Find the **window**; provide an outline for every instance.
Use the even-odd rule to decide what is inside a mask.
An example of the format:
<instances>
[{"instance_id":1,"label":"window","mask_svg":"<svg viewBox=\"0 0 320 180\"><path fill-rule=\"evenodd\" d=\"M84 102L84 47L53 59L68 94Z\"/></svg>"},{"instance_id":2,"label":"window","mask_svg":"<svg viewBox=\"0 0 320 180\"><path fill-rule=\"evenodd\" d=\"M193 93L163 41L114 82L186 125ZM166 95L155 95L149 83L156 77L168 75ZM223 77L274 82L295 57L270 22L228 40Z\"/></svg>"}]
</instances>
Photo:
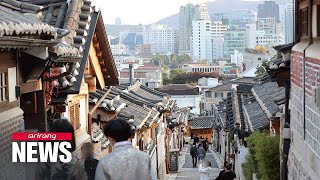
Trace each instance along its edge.
<instances>
[{"instance_id":1,"label":"window","mask_svg":"<svg viewBox=\"0 0 320 180\"><path fill-rule=\"evenodd\" d=\"M7 71L1 70L0 71L0 102L3 102L8 100L8 76Z\"/></svg>"},{"instance_id":2,"label":"window","mask_svg":"<svg viewBox=\"0 0 320 180\"><path fill-rule=\"evenodd\" d=\"M70 122L74 128L74 130L76 130L80 129L80 106L79 102L74 103L76 104L69 104L69 118Z\"/></svg>"},{"instance_id":3,"label":"window","mask_svg":"<svg viewBox=\"0 0 320 180\"><path fill-rule=\"evenodd\" d=\"M305 9L299 10L301 11L300 15L301 21L301 35L304 36L308 36L308 8L303 8Z\"/></svg>"},{"instance_id":4,"label":"window","mask_svg":"<svg viewBox=\"0 0 320 180\"><path fill-rule=\"evenodd\" d=\"M211 91L207 91L206 90L205 95L207 98L211 98L212 96Z\"/></svg>"},{"instance_id":5,"label":"window","mask_svg":"<svg viewBox=\"0 0 320 180\"><path fill-rule=\"evenodd\" d=\"M320 5L318 5L317 8L317 17L316 15L317 21L317 36L320 37Z\"/></svg>"},{"instance_id":6,"label":"window","mask_svg":"<svg viewBox=\"0 0 320 180\"><path fill-rule=\"evenodd\" d=\"M223 98L223 93L215 93L215 97L219 98Z\"/></svg>"}]
</instances>

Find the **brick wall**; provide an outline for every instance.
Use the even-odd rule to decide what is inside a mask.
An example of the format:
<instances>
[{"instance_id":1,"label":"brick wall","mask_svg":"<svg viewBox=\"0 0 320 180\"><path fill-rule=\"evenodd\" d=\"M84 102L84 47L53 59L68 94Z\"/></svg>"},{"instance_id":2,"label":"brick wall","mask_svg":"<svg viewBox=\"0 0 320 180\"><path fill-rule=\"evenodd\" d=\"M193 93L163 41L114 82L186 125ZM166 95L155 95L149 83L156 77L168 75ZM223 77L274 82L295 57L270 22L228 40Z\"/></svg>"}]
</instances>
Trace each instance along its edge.
<instances>
[{"instance_id":1,"label":"brick wall","mask_svg":"<svg viewBox=\"0 0 320 180\"><path fill-rule=\"evenodd\" d=\"M291 121L291 145L289 154L288 169L288 179L298 180L317 179L320 175L320 110L315 101L315 89L320 86L320 60L309 58L303 58L304 54L299 52L292 52L291 77L291 93L290 99ZM305 61L305 67L303 67L303 61Z\"/></svg>"},{"instance_id":2,"label":"brick wall","mask_svg":"<svg viewBox=\"0 0 320 180\"><path fill-rule=\"evenodd\" d=\"M18 115L10 119L6 120L1 120L0 127L0 136L1 140L0 149L0 179L2 180L17 179L21 180L25 179L25 164L23 163L12 163L12 153L11 136L12 132L20 131L20 123L23 118L23 114L18 114Z\"/></svg>"},{"instance_id":3,"label":"brick wall","mask_svg":"<svg viewBox=\"0 0 320 180\"><path fill-rule=\"evenodd\" d=\"M303 60L303 53L299 52L292 52L291 69L291 82L297 86L301 88L302 88L302 83L303 78L302 74Z\"/></svg>"}]
</instances>

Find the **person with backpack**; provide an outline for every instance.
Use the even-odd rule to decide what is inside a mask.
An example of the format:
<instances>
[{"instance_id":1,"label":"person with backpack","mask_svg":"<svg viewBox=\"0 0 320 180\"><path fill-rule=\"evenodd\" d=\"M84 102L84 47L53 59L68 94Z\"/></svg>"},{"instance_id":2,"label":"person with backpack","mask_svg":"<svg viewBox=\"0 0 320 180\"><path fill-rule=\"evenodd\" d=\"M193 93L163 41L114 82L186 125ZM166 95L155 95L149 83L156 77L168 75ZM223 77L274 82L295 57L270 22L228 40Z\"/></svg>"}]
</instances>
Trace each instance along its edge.
<instances>
[{"instance_id":1,"label":"person with backpack","mask_svg":"<svg viewBox=\"0 0 320 180\"><path fill-rule=\"evenodd\" d=\"M196 167L197 163L198 154L198 150L196 146L196 142L194 142L190 150L190 154L192 157L193 167Z\"/></svg>"},{"instance_id":2,"label":"person with backpack","mask_svg":"<svg viewBox=\"0 0 320 180\"><path fill-rule=\"evenodd\" d=\"M198 153L199 161L203 160L204 159L206 155L206 151L205 150L202 146L202 144L199 144Z\"/></svg>"}]
</instances>

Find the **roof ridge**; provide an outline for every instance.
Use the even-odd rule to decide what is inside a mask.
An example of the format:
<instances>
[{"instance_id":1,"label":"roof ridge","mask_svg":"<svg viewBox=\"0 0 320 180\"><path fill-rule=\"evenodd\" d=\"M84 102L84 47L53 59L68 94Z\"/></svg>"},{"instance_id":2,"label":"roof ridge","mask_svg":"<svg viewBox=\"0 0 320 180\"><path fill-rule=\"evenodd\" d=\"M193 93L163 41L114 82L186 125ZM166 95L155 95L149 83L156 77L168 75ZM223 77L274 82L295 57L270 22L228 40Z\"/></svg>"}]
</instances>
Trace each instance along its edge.
<instances>
[{"instance_id":1,"label":"roof ridge","mask_svg":"<svg viewBox=\"0 0 320 180\"><path fill-rule=\"evenodd\" d=\"M23 13L38 13L38 12L43 10L47 8L47 6L42 6L26 2L22 2L15 0L0 0L0 5L4 6L5 7L9 8L13 10L19 11Z\"/></svg>"}]
</instances>

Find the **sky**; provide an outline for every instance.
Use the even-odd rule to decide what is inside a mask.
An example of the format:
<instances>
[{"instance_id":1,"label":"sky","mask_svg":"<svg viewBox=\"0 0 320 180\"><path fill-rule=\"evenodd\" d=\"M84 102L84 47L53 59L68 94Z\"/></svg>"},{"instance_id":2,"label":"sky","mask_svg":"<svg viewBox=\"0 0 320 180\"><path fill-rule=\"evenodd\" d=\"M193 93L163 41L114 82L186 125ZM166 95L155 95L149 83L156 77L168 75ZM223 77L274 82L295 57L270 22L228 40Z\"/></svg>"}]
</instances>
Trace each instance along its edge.
<instances>
[{"instance_id":1,"label":"sky","mask_svg":"<svg viewBox=\"0 0 320 180\"><path fill-rule=\"evenodd\" d=\"M161 19L169 16L179 12L179 7L186 4L191 3L196 4L215 0L92 0L93 4L94 5L101 9L104 21L107 24L114 24L116 18L120 16L122 24L129 24L133 25L144 24L151 24L156 22Z\"/></svg>"}]
</instances>

